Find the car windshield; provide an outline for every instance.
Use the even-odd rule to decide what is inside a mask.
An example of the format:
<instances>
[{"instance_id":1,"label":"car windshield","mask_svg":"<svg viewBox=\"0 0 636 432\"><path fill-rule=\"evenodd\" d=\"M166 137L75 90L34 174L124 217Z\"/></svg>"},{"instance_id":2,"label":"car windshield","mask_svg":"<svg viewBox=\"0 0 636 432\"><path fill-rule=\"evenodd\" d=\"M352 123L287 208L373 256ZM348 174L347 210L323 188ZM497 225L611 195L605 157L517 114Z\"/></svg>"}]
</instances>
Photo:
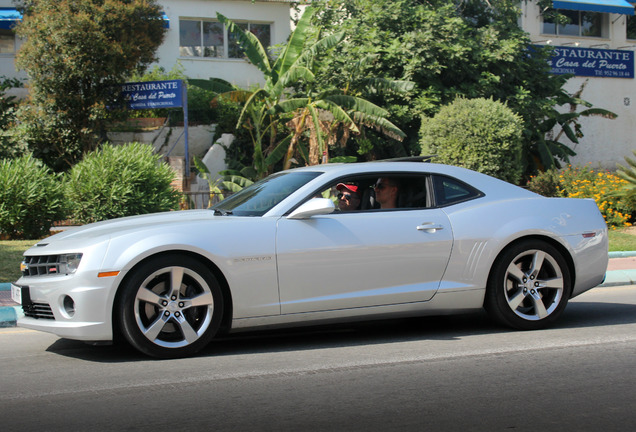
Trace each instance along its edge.
<instances>
[{"instance_id":1,"label":"car windshield","mask_svg":"<svg viewBox=\"0 0 636 432\"><path fill-rule=\"evenodd\" d=\"M267 212L298 189L321 174L320 172L285 172L272 175L255 183L215 205L211 208L215 213L223 215L231 214L241 216L261 216Z\"/></svg>"}]
</instances>

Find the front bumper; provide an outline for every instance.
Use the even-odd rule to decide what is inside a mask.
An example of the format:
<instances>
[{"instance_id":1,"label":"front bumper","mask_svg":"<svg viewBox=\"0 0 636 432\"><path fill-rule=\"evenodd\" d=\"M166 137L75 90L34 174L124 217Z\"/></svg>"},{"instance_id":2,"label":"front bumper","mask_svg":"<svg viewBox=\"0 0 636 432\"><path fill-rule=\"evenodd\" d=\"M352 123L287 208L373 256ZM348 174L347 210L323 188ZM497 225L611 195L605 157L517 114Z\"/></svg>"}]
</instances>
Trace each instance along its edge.
<instances>
[{"instance_id":1,"label":"front bumper","mask_svg":"<svg viewBox=\"0 0 636 432\"><path fill-rule=\"evenodd\" d=\"M78 340L89 341L109 341L113 339L112 311L114 296L115 277L108 278L86 277L79 274L70 276L24 277L14 284L21 288L21 303L25 316L18 319L17 326L52 333L61 337Z\"/></svg>"}]
</instances>

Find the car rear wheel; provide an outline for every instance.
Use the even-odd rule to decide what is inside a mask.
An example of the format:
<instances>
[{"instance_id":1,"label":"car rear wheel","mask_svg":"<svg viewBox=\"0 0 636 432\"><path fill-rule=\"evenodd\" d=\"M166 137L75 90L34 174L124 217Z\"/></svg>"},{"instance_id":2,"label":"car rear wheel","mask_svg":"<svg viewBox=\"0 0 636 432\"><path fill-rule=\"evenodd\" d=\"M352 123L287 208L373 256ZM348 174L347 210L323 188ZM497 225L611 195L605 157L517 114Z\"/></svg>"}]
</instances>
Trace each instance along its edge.
<instances>
[{"instance_id":1,"label":"car rear wheel","mask_svg":"<svg viewBox=\"0 0 636 432\"><path fill-rule=\"evenodd\" d=\"M219 327L223 311L223 303L222 292L216 279L210 270L200 262L180 255L165 255L151 260L134 269L132 275L125 283L118 305L119 324L126 339L138 350L151 356L162 358L174 358L192 355L205 346L215 335Z\"/></svg>"},{"instance_id":2,"label":"car rear wheel","mask_svg":"<svg viewBox=\"0 0 636 432\"><path fill-rule=\"evenodd\" d=\"M565 308L572 291L570 272L565 260L559 251L548 243L538 240L527 240L514 245L503 252L493 267L486 292L485 308L496 321L511 327L524 330L541 329L553 324Z\"/></svg>"}]
</instances>

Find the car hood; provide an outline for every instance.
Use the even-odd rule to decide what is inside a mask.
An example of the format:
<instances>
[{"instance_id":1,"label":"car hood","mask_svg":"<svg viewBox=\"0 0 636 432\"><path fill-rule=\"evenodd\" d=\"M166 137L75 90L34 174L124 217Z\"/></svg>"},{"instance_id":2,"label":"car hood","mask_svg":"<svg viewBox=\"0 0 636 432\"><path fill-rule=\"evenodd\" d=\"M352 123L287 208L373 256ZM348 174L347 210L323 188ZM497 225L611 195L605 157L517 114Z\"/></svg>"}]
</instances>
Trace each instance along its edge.
<instances>
[{"instance_id":1,"label":"car hood","mask_svg":"<svg viewBox=\"0 0 636 432\"><path fill-rule=\"evenodd\" d=\"M39 247L53 243L63 243L72 242L76 244L105 240L131 232L156 231L163 231L174 225L188 225L203 221L238 219L230 216L215 216L212 210L186 210L127 217L93 223L78 227L73 227L45 239L38 243Z\"/></svg>"}]
</instances>

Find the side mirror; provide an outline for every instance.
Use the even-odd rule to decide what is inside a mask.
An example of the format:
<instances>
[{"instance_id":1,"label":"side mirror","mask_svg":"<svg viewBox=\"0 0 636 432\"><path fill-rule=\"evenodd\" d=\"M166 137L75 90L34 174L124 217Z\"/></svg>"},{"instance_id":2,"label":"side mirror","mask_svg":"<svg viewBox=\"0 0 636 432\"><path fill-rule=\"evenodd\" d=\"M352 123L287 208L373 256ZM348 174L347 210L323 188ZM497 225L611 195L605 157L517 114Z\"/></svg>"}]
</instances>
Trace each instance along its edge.
<instances>
[{"instance_id":1,"label":"side mirror","mask_svg":"<svg viewBox=\"0 0 636 432\"><path fill-rule=\"evenodd\" d=\"M333 202L329 199L325 198L313 198L306 202L300 206L289 215L286 217L289 219L305 219L317 215L326 215L331 213L335 210L335 206Z\"/></svg>"}]
</instances>

